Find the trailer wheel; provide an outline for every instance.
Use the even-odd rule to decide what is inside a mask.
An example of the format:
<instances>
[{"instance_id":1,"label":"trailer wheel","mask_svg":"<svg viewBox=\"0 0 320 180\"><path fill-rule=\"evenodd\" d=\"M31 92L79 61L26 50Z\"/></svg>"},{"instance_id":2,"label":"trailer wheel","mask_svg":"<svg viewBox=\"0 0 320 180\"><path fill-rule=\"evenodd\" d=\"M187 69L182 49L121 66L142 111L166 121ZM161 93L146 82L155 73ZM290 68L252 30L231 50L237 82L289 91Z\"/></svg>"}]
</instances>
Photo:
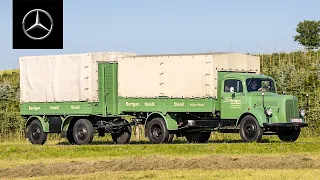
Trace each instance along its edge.
<instances>
[{"instance_id":1,"label":"trailer wheel","mask_svg":"<svg viewBox=\"0 0 320 180\"><path fill-rule=\"evenodd\" d=\"M209 140L211 133L212 132L191 132L187 134L186 133L186 138L189 143L205 143Z\"/></svg>"},{"instance_id":2,"label":"trailer wheel","mask_svg":"<svg viewBox=\"0 0 320 180\"><path fill-rule=\"evenodd\" d=\"M39 120L33 120L27 127L27 133L26 133L29 140L32 144L39 144L43 145L46 141L47 139L47 135L43 130L41 123Z\"/></svg>"},{"instance_id":3,"label":"trailer wheel","mask_svg":"<svg viewBox=\"0 0 320 180\"><path fill-rule=\"evenodd\" d=\"M290 129L284 129L278 132L277 131L278 137L279 137L281 141L286 142L293 142L297 140L300 134L300 128L299 126L296 130L296 128Z\"/></svg>"},{"instance_id":4,"label":"trailer wheel","mask_svg":"<svg viewBox=\"0 0 320 180\"><path fill-rule=\"evenodd\" d=\"M124 127L124 130L120 133L111 133L113 142L115 142L117 144L125 144L129 142L131 137L131 130L132 130L130 126L128 126ZM116 124L124 123L128 123L129 122L125 120L123 121L115 121Z\"/></svg>"},{"instance_id":5,"label":"trailer wheel","mask_svg":"<svg viewBox=\"0 0 320 180\"><path fill-rule=\"evenodd\" d=\"M148 137L151 142L155 144L158 144L163 143L168 141L169 137L169 133L165 123L164 119L160 118L154 118L148 123L147 127Z\"/></svg>"},{"instance_id":6,"label":"trailer wheel","mask_svg":"<svg viewBox=\"0 0 320 180\"><path fill-rule=\"evenodd\" d=\"M79 144L79 145L83 144L87 144L91 143L93 139L94 131L92 123L89 120L85 119L78 119L74 125L73 130L73 136L75 144Z\"/></svg>"},{"instance_id":7,"label":"trailer wheel","mask_svg":"<svg viewBox=\"0 0 320 180\"><path fill-rule=\"evenodd\" d=\"M242 121L241 120L239 132L241 137L244 142L259 142L261 139L263 134L263 130L260 126L257 121L253 116L249 115L247 117L246 115Z\"/></svg>"}]
</instances>

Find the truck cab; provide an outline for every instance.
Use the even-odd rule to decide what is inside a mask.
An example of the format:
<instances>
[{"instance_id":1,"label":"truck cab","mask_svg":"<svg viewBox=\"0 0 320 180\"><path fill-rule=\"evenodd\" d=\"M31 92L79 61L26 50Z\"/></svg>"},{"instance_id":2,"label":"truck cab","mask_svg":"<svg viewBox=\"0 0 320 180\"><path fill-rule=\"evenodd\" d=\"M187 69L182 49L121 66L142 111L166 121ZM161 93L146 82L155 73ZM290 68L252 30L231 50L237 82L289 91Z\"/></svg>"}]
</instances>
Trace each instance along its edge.
<instances>
[{"instance_id":1,"label":"truck cab","mask_svg":"<svg viewBox=\"0 0 320 180\"><path fill-rule=\"evenodd\" d=\"M304 127L308 125L305 122L305 110L299 108L298 99L294 96L290 95L278 94L275 81L272 77L263 74L245 73L238 73L232 72L228 73L224 72L219 74L221 81L220 92L220 114L221 122L230 122L238 127L241 136L244 141L259 141L264 133L277 134L282 141L294 141L299 137L300 131L300 127Z\"/></svg>"}]
</instances>

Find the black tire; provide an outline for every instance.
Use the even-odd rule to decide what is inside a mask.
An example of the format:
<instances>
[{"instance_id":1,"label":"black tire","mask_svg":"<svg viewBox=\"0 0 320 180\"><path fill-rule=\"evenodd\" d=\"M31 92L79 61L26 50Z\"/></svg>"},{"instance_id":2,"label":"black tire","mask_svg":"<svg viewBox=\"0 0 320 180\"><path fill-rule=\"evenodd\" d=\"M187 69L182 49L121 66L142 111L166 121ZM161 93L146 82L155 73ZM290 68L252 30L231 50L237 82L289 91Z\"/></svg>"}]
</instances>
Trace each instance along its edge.
<instances>
[{"instance_id":1,"label":"black tire","mask_svg":"<svg viewBox=\"0 0 320 180\"><path fill-rule=\"evenodd\" d=\"M73 128L73 132L72 132L75 144L81 145L83 144L87 144L91 143L93 139L94 131L92 123L89 120L85 119L80 119L76 121Z\"/></svg>"},{"instance_id":2,"label":"black tire","mask_svg":"<svg viewBox=\"0 0 320 180\"><path fill-rule=\"evenodd\" d=\"M124 131L120 133L115 133L110 135L112 135L112 139L114 143L119 144L125 144L129 142L131 137L131 132L132 130L130 126L126 126L124 129ZM116 125L118 123L128 123L128 121L115 121Z\"/></svg>"},{"instance_id":3,"label":"black tire","mask_svg":"<svg viewBox=\"0 0 320 180\"><path fill-rule=\"evenodd\" d=\"M67 137L66 137L69 143L71 144L75 144L75 141L73 135L73 131L72 130L68 130L67 133ZM73 129L72 127L71 129Z\"/></svg>"},{"instance_id":4,"label":"black tire","mask_svg":"<svg viewBox=\"0 0 320 180\"><path fill-rule=\"evenodd\" d=\"M163 143L168 141L169 137L169 133L167 127L166 129L166 124L164 120L165 119L159 118L154 118L147 124L147 128L148 136L149 139L152 143L157 144Z\"/></svg>"},{"instance_id":5,"label":"black tire","mask_svg":"<svg viewBox=\"0 0 320 180\"><path fill-rule=\"evenodd\" d=\"M240 124L240 127L239 132L241 137L244 142L259 142L261 139L263 134L263 130L260 126L255 117L254 117L250 115L244 117Z\"/></svg>"},{"instance_id":6,"label":"black tire","mask_svg":"<svg viewBox=\"0 0 320 180\"><path fill-rule=\"evenodd\" d=\"M169 136L167 142L167 143L171 143L172 142L174 138L174 134L169 134Z\"/></svg>"},{"instance_id":7,"label":"black tire","mask_svg":"<svg viewBox=\"0 0 320 180\"><path fill-rule=\"evenodd\" d=\"M43 145L46 141L47 139L47 135L43 130L43 128L41 122L38 120L33 120L27 127L27 133L26 131L27 137L32 144L39 144Z\"/></svg>"},{"instance_id":8,"label":"black tire","mask_svg":"<svg viewBox=\"0 0 320 180\"><path fill-rule=\"evenodd\" d=\"M279 137L281 141L286 142L293 142L297 140L300 134L300 128L299 126L296 130L296 128L290 129L284 129L277 132L278 136Z\"/></svg>"},{"instance_id":9,"label":"black tire","mask_svg":"<svg viewBox=\"0 0 320 180\"><path fill-rule=\"evenodd\" d=\"M204 143L208 142L209 139L211 135L211 132L189 132L191 133L186 134L186 138L189 143Z\"/></svg>"}]
</instances>

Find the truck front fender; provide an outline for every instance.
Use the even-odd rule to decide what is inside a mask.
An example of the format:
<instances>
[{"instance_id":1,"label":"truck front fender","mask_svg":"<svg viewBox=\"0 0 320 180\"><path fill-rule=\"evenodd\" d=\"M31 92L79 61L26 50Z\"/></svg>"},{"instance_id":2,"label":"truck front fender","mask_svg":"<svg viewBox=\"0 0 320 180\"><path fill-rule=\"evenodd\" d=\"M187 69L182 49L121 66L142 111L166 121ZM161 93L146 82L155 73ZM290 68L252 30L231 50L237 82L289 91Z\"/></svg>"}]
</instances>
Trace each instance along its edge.
<instances>
[{"instance_id":1,"label":"truck front fender","mask_svg":"<svg viewBox=\"0 0 320 180\"><path fill-rule=\"evenodd\" d=\"M178 126L177 121L172 118L169 114L163 115L162 113L158 112L154 112L150 114L147 117L147 121L149 121L153 119L153 118L160 117L164 119L166 123L166 126L168 130L178 130Z\"/></svg>"},{"instance_id":2,"label":"truck front fender","mask_svg":"<svg viewBox=\"0 0 320 180\"><path fill-rule=\"evenodd\" d=\"M241 122L244 117L248 115L254 116L258 122L261 127L263 127L263 123L266 122L266 117L263 110L261 109L250 109L252 110L243 113L240 117L240 118L237 119L237 123L236 124L237 126L240 125Z\"/></svg>"},{"instance_id":3,"label":"truck front fender","mask_svg":"<svg viewBox=\"0 0 320 180\"><path fill-rule=\"evenodd\" d=\"M26 124L26 128L25 126L26 129L33 120L38 120L40 121L44 132L49 132L49 121L44 118L45 117L37 116L30 116L27 120Z\"/></svg>"}]
</instances>

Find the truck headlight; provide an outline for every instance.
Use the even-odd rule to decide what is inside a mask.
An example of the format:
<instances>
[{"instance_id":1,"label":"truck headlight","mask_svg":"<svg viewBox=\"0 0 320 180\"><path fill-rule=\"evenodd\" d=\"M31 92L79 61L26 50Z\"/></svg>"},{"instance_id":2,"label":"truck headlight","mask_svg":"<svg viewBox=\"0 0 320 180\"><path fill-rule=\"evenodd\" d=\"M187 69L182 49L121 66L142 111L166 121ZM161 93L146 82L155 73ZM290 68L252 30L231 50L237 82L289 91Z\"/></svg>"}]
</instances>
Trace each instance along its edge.
<instances>
[{"instance_id":1,"label":"truck headlight","mask_svg":"<svg viewBox=\"0 0 320 180\"><path fill-rule=\"evenodd\" d=\"M265 109L265 113L267 116L271 116L272 115L272 111L271 108L267 108Z\"/></svg>"},{"instance_id":2,"label":"truck headlight","mask_svg":"<svg viewBox=\"0 0 320 180\"><path fill-rule=\"evenodd\" d=\"M300 110L300 114L303 118L305 115L305 110L303 109Z\"/></svg>"}]
</instances>

